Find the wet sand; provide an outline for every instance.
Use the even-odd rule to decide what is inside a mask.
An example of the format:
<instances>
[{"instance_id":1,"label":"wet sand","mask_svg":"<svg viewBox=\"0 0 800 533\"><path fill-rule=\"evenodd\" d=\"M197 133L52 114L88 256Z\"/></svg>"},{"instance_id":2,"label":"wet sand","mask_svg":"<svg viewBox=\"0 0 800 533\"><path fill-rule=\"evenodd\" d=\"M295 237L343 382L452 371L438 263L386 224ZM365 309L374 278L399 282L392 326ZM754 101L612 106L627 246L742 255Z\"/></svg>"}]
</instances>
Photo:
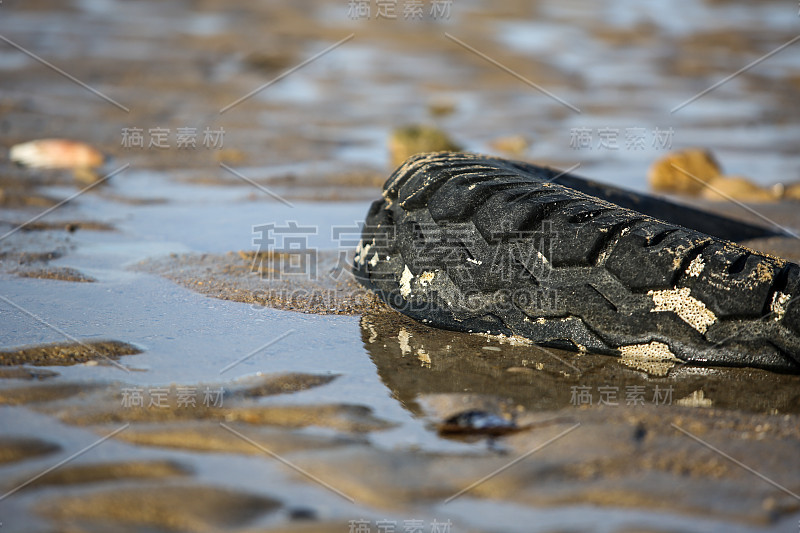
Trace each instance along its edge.
<instances>
[{"instance_id":1,"label":"wet sand","mask_svg":"<svg viewBox=\"0 0 800 533\"><path fill-rule=\"evenodd\" d=\"M349 2L62 2L5 0L0 11L0 53L0 321L0 522L2 531L351 531L357 527L432 531L794 531L800 518L800 377L749 369L707 368L539 348L519 340L430 329L393 312L356 284L347 270L364 216L391 171L388 143L393 128L413 124L436 125L466 149L550 165L643 191L647 166L666 151L654 132L672 129L671 147L703 146L714 151L727 173L745 175L762 185L800 181L798 156L800 64L791 46L689 103L695 95L794 38L800 28L795 7L784 3L684 2L666 9L618 0L607 4L505 2L502 6L453 2L448 16L405 16L399 3L395 18L351 18ZM120 172L92 187L71 171L20 169L7 159L13 144L46 137L65 137L91 143L110 157L97 176ZM800 231L797 203L742 205L682 199L743 220ZM743 244L796 262L800 257L798 239L778 237ZM645 146L626 146L628 129L645 133ZM95 92L50 69L33 55L62 69ZM592 136L588 147L573 143L577 130ZM145 144L131 147L129 134L138 127ZM482 53L520 75L496 67Z\"/></svg>"}]
</instances>

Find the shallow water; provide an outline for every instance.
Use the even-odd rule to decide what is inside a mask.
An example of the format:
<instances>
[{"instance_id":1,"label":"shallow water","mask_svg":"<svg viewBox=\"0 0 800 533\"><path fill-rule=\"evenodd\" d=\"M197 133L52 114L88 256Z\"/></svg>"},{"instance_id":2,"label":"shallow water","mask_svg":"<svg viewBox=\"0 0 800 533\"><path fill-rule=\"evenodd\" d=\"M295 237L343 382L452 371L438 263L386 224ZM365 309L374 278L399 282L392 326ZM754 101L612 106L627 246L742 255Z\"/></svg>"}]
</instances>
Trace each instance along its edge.
<instances>
[{"instance_id":1,"label":"shallow water","mask_svg":"<svg viewBox=\"0 0 800 533\"><path fill-rule=\"evenodd\" d=\"M566 168L580 164L577 173L643 191L648 164L671 148L699 145L713 149L726 171L766 184L800 180L799 58L795 43L677 110L683 103L800 34L797 4L786 2L679 1L664 5L617 0L599 5L589 2L453 2L449 18L393 19L350 19L347 2L195 2L5 1L0 7L0 34L130 109L126 112L11 46L0 42L0 129L5 147L35 138L68 137L90 142L112 156L104 171L131 167L41 218L49 228L14 228L85 187L65 172L23 170L0 159L1 236L0 275L0 350L72 340L116 340L138 346L142 354L48 369L58 376L0 379L0 460L5 450L38 449L7 438L35 438L45 452L0 463L0 521L3 531L56 530L61 522L78 531L120 528L345 531L363 517L375 531L379 520L422 520L427 532L435 520L453 520L453 531L789 531L797 525L800 472L796 467L800 378L753 370L670 368L658 376L607 358L512 345L506 340L435 331L380 309L361 316L293 312L211 297L210 276L182 273L176 258L229 267L228 252L256 251L254 225L303 225L307 249L350 254L356 243L335 237L335 230L354 232L390 170L386 145L392 127L419 122L438 125L469 150L508 156L491 146L501 136L522 135L530 148L510 156ZM39 485L2 495L126 424L131 427L67 464L129 465L135 461L172 460L186 470L182 475L151 466L150 482L111 469L102 482L80 473L62 485ZM173 386L229 391L220 411L132 410L123 405L125 391ZM511 436L452 438L438 431L455 406L501 412L522 428ZM575 425L575 432L451 503L446 498ZM168 148L125 148L122 128L170 128ZM178 486L173 525L160 518L156 503L142 501L154 485ZM218 489L236 491L230 502L269 499L227 514L223 508L204 514L186 500L230 501ZM670 424L699 435L775 483L765 482L676 431ZM85 283L17 276L47 268L72 268L96 281ZM143 511L130 517L100 498L104 491L125 492ZM319 479L312 480L223 429L226 424ZM242 398L235 391L272 378L286 392ZM196 149L177 148L177 128L197 128ZM277 76L352 34L353 38L277 82ZM535 84L528 84L449 39L446 32ZM778 206L769 216L800 230L794 209ZM288 374L337 377L327 383L301 388ZM204 146L204 129L225 129L223 149ZM600 387L617 387L618 405L597 406ZM647 138L641 149L625 145L629 128L640 128ZM65 231L62 226L91 221L112 229ZM644 387L645 404L626 404L629 387ZM574 402L574 387L589 387L593 405ZM590 148L570 145L578 128L591 134ZM236 271L224 278L234 290L251 291L253 281L236 283ZM671 388L669 405L653 402L655 387ZM617 147L599 145L602 129L616 133ZM655 129L672 131L670 146L656 144ZM166 279L141 266L155 263L172 269ZM442 101L454 108L450 114L434 115L429 107ZM238 99L269 82L269 86L231 108ZM68 498L77 495L89 501L89 511ZM11 197L39 203L20 208ZM352 503L319 480L356 499ZM55 251L52 260L31 259Z\"/></svg>"}]
</instances>

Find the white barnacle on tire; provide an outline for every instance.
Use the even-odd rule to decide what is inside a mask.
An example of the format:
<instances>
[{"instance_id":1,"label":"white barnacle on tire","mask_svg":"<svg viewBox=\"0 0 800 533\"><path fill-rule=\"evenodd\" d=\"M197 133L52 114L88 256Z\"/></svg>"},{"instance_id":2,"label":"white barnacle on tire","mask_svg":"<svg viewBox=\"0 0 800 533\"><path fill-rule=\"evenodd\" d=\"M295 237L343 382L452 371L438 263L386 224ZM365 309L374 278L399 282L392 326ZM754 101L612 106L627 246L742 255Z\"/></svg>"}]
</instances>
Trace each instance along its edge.
<instances>
[{"instance_id":1,"label":"white barnacle on tire","mask_svg":"<svg viewBox=\"0 0 800 533\"><path fill-rule=\"evenodd\" d=\"M774 321L780 321L785 314L788 303L792 296L779 291L774 294L770 307L770 310Z\"/></svg>"},{"instance_id":2,"label":"white barnacle on tire","mask_svg":"<svg viewBox=\"0 0 800 533\"><path fill-rule=\"evenodd\" d=\"M652 297L655 307L649 312L673 312L685 322L700 333L705 334L709 326L715 323L717 319L715 314L710 310L706 306L703 302L691 296L691 289L686 287L667 290L649 291L647 294Z\"/></svg>"},{"instance_id":3,"label":"white barnacle on tire","mask_svg":"<svg viewBox=\"0 0 800 533\"><path fill-rule=\"evenodd\" d=\"M693 259L687 268L685 272L688 276L694 277L698 277L703 271L705 267L703 260L702 255L699 255Z\"/></svg>"},{"instance_id":4,"label":"white barnacle on tire","mask_svg":"<svg viewBox=\"0 0 800 533\"><path fill-rule=\"evenodd\" d=\"M362 240L356 250L355 261L359 264L364 264L367 260L368 255L369 251L372 246L372 244L363 245L363 241Z\"/></svg>"},{"instance_id":5,"label":"white barnacle on tire","mask_svg":"<svg viewBox=\"0 0 800 533\"><path fill-rule=\"evenodd\" d=\"M356 263L362 264L363 240L360 240L357 247L355 251L354 259Z\"/></svg>"},{"instance_id":6,"label":"white barnacle on tire","mask_svg":"<svg viewBox=\"0 0 800 533\"><path fill-rule=\"evenodd\" d=\"M421 286L425 287L429 285L433 281L435 277L439 270L435 271L424 271L419 277L419 282Z\"/></svg>"},{"instance_id":7,"label":"white barnacle on tire","mask_svg":"<svg viewBox=\"0 0 800 533\"><path fill-rule=\"evenodd\" d=\"M399 281L400 285L400 293L404 298L408 299L411 294L411 282L414 277L406 264L403 271Z\"/></svg>"}]
</instances>

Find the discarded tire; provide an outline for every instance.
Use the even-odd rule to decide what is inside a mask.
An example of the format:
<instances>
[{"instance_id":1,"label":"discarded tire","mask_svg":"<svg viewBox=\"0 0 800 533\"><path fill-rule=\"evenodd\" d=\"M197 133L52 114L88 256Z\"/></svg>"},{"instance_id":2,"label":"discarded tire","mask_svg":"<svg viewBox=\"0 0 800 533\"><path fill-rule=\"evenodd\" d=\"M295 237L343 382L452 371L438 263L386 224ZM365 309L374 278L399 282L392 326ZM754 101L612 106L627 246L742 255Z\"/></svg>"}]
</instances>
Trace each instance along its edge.
<instances>
[{"instance_id":1,"label":"discarded tire","mask_svg":"<svg viewBox=\"0 0 800 533\"><path fill-rule=\"evenodd\" d=\"M355 276L393 308L428 325L459 331L521 336L545 346L659 360L673 359L701 365L749 366L788 372L800 371L800 266L707 234L658 219L578 191L582 179L572 176L559 177L551 170L517 162L463 153L437 153L414 156L397 169L384 186L383 197L371 205L354 262Z\"/></svg>"}]
</instances>

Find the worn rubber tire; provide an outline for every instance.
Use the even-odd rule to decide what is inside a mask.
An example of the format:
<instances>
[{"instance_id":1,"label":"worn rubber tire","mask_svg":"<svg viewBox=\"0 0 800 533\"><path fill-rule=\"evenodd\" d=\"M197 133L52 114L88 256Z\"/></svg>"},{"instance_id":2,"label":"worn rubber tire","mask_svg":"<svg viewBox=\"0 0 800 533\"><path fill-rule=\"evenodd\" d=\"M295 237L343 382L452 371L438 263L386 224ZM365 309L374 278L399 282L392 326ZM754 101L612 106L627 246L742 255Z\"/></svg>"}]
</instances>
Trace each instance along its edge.
<instances>
[{"instance_id":1,"label":"worn rubber tire","mask_svg":"<svg viewBox=\"0 0 800 533\"><path fill-rule=\"evenodd\" d=\"M671 358L702 365L749 366L787 372L800 372L800 281L800 266L685 227L667 223L555 183L549 170L500 159L461 153L437 153L414 156L396 170L384 186L383 198L371 205L353 266L356 278L396 310L432 326L460 331L522 336L542 345L619 355Z\"/></svg>"}]
</instances>

